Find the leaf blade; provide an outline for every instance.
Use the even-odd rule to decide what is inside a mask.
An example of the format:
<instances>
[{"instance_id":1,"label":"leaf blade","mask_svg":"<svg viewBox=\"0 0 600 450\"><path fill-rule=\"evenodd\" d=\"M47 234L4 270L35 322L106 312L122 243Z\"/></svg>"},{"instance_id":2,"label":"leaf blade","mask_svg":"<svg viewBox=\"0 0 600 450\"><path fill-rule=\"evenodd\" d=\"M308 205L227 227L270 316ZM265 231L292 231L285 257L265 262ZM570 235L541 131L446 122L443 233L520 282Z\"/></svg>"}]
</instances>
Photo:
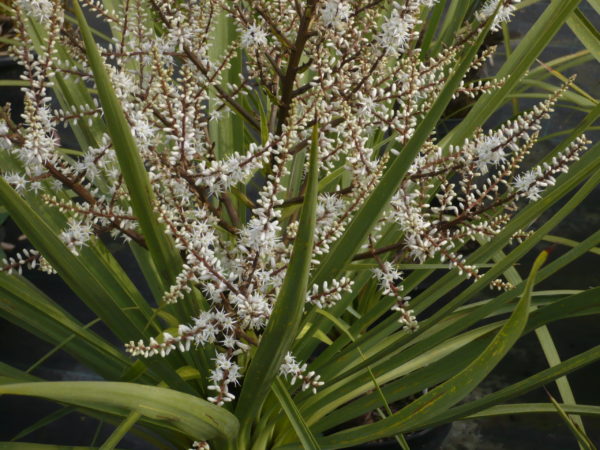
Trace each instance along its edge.
<instances>
[{"instance_id":1,"label":"leaf blade","mask_svg":"<svg viewBox=\"0 0 600 450\"><path fill-rule=\"evenodd\" d=\"M271 383L274 379L285 354L291 346L299 328L304 306L312 256L318 188L318 129L315 124L313 131L307 187L297 235L288 267L278 298L260 344L247 372L236 410L243 427L258 410L269 391Z\"/></svg>"},{"instance_id":2,"label":"leaf blade","mask_svg":"<svg viewBox=\"0 0 600 450\"><path fill-rule=\"evenodd\" d=\"M305 449L312 450L319 450L320 448L316 439L306 423L285 386L282 380L278 377L272 386L272 390L286 414L288 419L292 425L301 443Z\"/></svg>"},{"instance_id":3,"label":"leaf blade","mask_svg":"<svg viewBox=\"0 0 600 450\"><path fill-rule=\"evenodd\" d=\"M449 380L429 392L388 418L376 423L333 434L324 439L322 444L331 445L335 448L352 445L387 436L405 431L416 424L425 417L435 416L435 411L446 409L466 396L497 364L520 337L526 326L530 301L536 274L547 258L549 252L543 251L534 262L524 293L510 318L478 358Z\"/></svg>"},{"instance_id":4,"label":"leaf blade","mask_svg":"<svg viewBox=\"0 0 600 450\"><path fill-rule=\"evenodd\" d=\"M114 146L122 173L130 195L132 208L138 219L145 238L158 270L164 282L168 284L174 280L181 266L181 260L173 245L164 232L153 211L153 191L131 130L120 103L115 93L102 59L78 0L74 0L73 4L84 43L89 64L92 70L97 87L100 100L107 124L107 130Z\"/></svg>"},{"instance_id":5,"label":"leaf blade","mask_svg":"<svg viewBox=\"0 0 600 450\"><path fill-rule=\"evenodd\" d=\"M160 387L118 382L94 381L54 382L11 383L0 386L0 394L7 394L40 397L85 407L104 412L113 413L117 410L120 415L127 415L127 411L135 411L146 417L163 422L194 439L204 440L235 435L238 429L237 418L225 410L195 396Z\"/></svg>"}]
</instances>

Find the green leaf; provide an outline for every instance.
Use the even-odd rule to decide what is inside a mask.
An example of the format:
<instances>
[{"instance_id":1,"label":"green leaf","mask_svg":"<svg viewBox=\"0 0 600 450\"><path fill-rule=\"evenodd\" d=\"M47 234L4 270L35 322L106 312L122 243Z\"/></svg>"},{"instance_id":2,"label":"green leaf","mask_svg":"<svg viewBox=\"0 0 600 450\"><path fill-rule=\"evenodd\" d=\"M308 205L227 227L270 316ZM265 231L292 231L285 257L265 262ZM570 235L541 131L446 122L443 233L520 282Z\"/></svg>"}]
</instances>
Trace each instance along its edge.
<instances>
[{"instance_id":1,"label":"green leaf","mask_svg":"<svg viewBox=\"0 0 600 450\"><path fill-rule=\"evenodd\" d=\"M556 400L547 390L546 392L553 405L556 409L559 415L563 420L574 436L578 442L581 448L585 450L596 450L596 448L587 435L579 427Z\"/></svg>"},{"instance_id":2,"label":"green leaf","mask_svg":"<svg viewBox=\"0 0 600 450\"><path fill-rule=\"evenodd\" d=\"M34 286L23 278L0 273L0 315L15 324L22 327L48 342L55 345L62 345L65 350L103 376L109 378L115 379L131 364L126 357L92 331L87 329L67 312L55 304Z\"/></svg>"},{"instance_id":3,"label":"green leaf","mask_svg":"<svg viewBox=\"0 0 600 450\"><path fill-rule=\"evenodd\" d=\"M271 388L279 401L298 437L304 449L312 450L316 450L320 449L315 437L310 430L280 377L277 377Z\"/></svg>"},{"instance_id":4,"label":"green leaf","mask_svg":"<svg viewBox=\"0 0 600 450\"><path fill-rule=\"evenodd\" d=\"M125 436L135 424L141 417L141 413L137 411L131 411L127 417L123 420L107 439L100 448L100 450L113 450L116 446Z\"/></svg>"},{"instance_id":5,"label":"green leaf","mask_svg":"<svg viewBox=\"0 0 600 450\"><path fill-rule=\"evenodd\" d=\"M388 402L395 402L406 398L411 395L417 394L442 382L465 367L482 352L491 339L492 335L486 335L471 342L441 358L437 358L427 365L384 385L381 390ZM369 392L344 405L321 418L314 424L313 429L317 432L324 431L368 413L378 407L384 406L380 396L378 392Z\"/></svg>"},{"instance_id":6,"label":"green leaf","mask_svg":"<svg viewBox=\"0 0 600 450\"><path fill-rule=\"evenodd\" d=\"M397 334L395 339L388 339L388 344L380 346L380 351L370 358L375 362L385 364L377 370L385 373L424 354L432 354L437 346L445 344L450 339L457 334L501 310L509 302L523 292L524 282L510 291L504 293L474 311L463 318L449 324L443 324L449 314L442 314L439 319L434 317L421 323L421 329L428 327L430 323L443 325L441 329L436 331L433 325L428 333L432 336L422 336L408 348L405 348L406 342L402 334ZM597 297L596 289L586 291L535 312L532 318L532 323L537 327L556 319L590 309ZM598 244L600 240L600 230L582 242L580 246L571 250L552 261L538 273L537 279L541 281L550 277L563 267L581 256L590 248ZM340 373L339 358L329 357L329 367L314 367L326 380L331 381L327 376L327 371L331 366L336 374ZM364 348L369 348L383 341L376 333L377 328L368 331L368 340L362 339L361 344ZM359 355L351 347L342 352L346 360L355 361ZM361 329L359 321L353 326L358 325L357 329ZM395 324L395 318L391 317L392 323ZM334 344L338 343L341 337Z\"/></svg>"},{"instance_id":7,"label":"green leaf","mask_svg":"<svg viewBox=\"0 0 600 450\"><path fill-rule=\"evenodd\" d=\"M470 393L491 371L500 361L521 335L525 328L527 321L532 289L534 285L536 274L547 258L548 254L545 250L538 257L534 263L523 294L512 315L481 355L464 369L449 380L429 392L391 416L379 422L335 433L323 439L323 444L335 448L341 448L388 436L408 430L424 418L432 417L450 407Z\"/></svg>"},{"instance_id":8,"label":"green leaf","mask_svg":"<svg viewBox=\"0 0 600 450\"><path fill-rule=\"evenodd\" d=\"M558 236L552 235L547 235L542 239L547 242L554 243L570 247L576 247L580 245L580 242L566 238ZM600 255L600 247L593 247L588 250L588 252L593 254Z\"/></svg>"},{"instance_id":9,"label":"green leaf","mask_svg":"<svg viewBox=\"0 0 600 450\"><path fill-rule=\"evenodd\" d=\"M599 63L600 61L600 34L594 26L579 9L576 9L568 18L566 23L581 42L590 52L594 56Z\"/></svg>"},{"instance_id":10,"label":"green leaf","mask_svg":"<svg viewBox=\"0 0 600 450\"><path fill-rule=\"evenodd\" d=\"M538 340L549 365L553 366L560 363L560 357L549 329L545 325L536 329L535 333ZM562 400L567 403L576 403L571 387L567 378L563 377L556 381ZM517 271L514 267L510 267L503 273L508 282L515 286L520 285L523 281ZM493 257L497 262L501 262L506 256L503 251L499 250ZM579 417L574 417L574 419L583 429L583 423ZM531 312L537 309L537 305L531 305Z\"/></svg>"},{"instance_id":11,"label":"green leaf","mask_svg":"<svg viewBox=\"0 0 600 450\"><path fill-rule=\"evenodd\" d=\"M27 87L31 85L32 84L28 81L24 80L0 80L0 87Z\"/></svg>"},{"instance_id":12,"label":"green leaf","mask_svg":"<svg viewBox=\"0 0 600 450\"><path fill-rule=\"evenodd\" d=\"M357 340L363 348L369 349L376 345L380 351L371 354L369 362L376 365L377 372L386 374L408 362L412 362L421 355L430 355L436 352L438 346L448 343L453 336L494 314L523 292L524 283L506 292L459 320L444 324L443 321L449 316L450 311L422 322L421 329L429 328L433 324L425 336L421 336L410 347L406 348L407 336L397 333L393 339L384 339L387 334L377 334L377 327L373 327L364 337ZM590 302L594 301L594 289L569 299L569 302L561 302L536 312L532 318L538 327L552 320L589 309ZM311 366L312 369L316 370L331 384L331 376L327 373L332 372L334 377L346 370L344 364L355 363L354 371L365 365L355 365L360 355L353 347L349 347L340 354L330 353L326 359L327 365ZM539 272L537 279L541 281L551 276L561 268L578 258L600 241L600 230L583 241L580 245L554 260ZM364 329L369 323L358 320L352 327L356 330ZM392 332L396 327L396 318L391 316ZM338 338L334 344L326 350L324 354L338 344L342 338ZM336 401L342 395L341 390L332 401ZM362 382L367 383L366 374L362 374ZM437 324L442 324L440 331L433 328ZM327 387L316 395L316 397L327 391ZM535 321L538 317L542 317L543 321ZM590 183L590 187L596 184Z\"/></svg>"},{"instance_id":13,"label":"green leaf","mask_svg":"<svg viewBox=\"0 0 600 450\"><path fill-rule=\"evenodd\" d=\"M425 31L422 39L421 48L425 51L428 56L432 54L430 47L430 45L434 37L439 22L441 18L445 8L446 0L442 0L437 2L432 9L431 14L425 25Z\"/></svg>"},{"instance_id":14,"label":"green leaf","mask_svg":"<svg viewBox=\"0 0 600 450\"><path fill-rule=\"evenodd\" d=\"M290 348L298 331L304 307L311 263L316 217L316 210L318 187L318 129L316 124L313 129L309 171L307 177L307 186L297 235L284 281L270 319L259 346L246 374L236 410L236 414L243 426L252 419L262 405L286 353Z\"/></svg>"},{"instance_id":15,"label":"green leaf","mask_svg":"<svg viewBox=\"0 0 600 450\"><path fill-rule=\"evenodd\" d=\"M181 260L172 243L164 232L164 227L159 223L153 210L154 196L149 179L135 141L121 105L115 93L101 56L78 1L74 0L73 5L85 46L88 62L93 72L96 85L107 125L107 130L114 146L122 173L129 192L132 208L137 218L156 266L165 284L171 284L178 273L181 266Z\"/></svg>"},{"instance_id":16,"label":"green leaf","mask_svg":"<svg viewBox=\"0 0 600 450\"><path fill-rule=\"evenodd\" d=\"M0 442L0 450L96 450L98 447L82 446L57 445L51 444L43 444L27 442Z\"/></svg>"},{"instance_id":17,"label":"green leaf","mask_svg":"<svg viewBox=\"0 0 600 450\"><path fill-rule=\"evenodd\" d=\"M84 407L107 413L127 416L131 410L156 421L166 428L177 430L195 440L205 440L236 435L238 430L238 423L236 418L226 410L199 398L166 388L129 383L113 382L77 381L73 382L59 381L61 382L40 382L7 384L0 386L0 394L21 395L39 397Z\"/></svg>"},{"instance_id":18,"label":"green leaf","mask_svg":"<svg viewBox=\"0 0 600 450\"><path fill-rule=\"evenodd\" d=\"M71 406L65 406L49 414L21 431L10 440L15 441L21 439L29 434L54 422L70 414L75 411L75 408ZM3 446L0 444L0 448Z\"/></svg>"},{"instance_id":19,"label":"green leaf","mask_svg":"<svg viewBox=\"0 0 600 450\"><path fill-rule=\"evenodd\" d=\"M542 371L526 379L504 388L497 392L488 395L482 398L453 408L420 424L421 426L428 427L450 422L461 418L474 417L484 413L489 407L509 400L537 388L545 385L562 376L586 366L600 359L600 344L587 351L566 360L557 365ZM552 409L547 412L555 412L552 406L548 405ZM583 405L575 405L579 407Z\"/></svg>"},{"instance_id":20,"label":"green leaf","mask_svg":"<svg viewBox=\"0 0 600 450\"><path fill-rule=\"evenodd\" d=\"M508 77L502 87L490 93L480 97L467 116L441 142L446 146L453 143L458 143L469 137L476 128L483 125L486 120L503 104L508 95L520 81L531 65L555 35L581 0L552 0L551 4L548 6L520 42L518 46L503 65L498 73L497 78Z\"/></svg>"},{"instance_id":21,"label":"green leaf","mask_svg":"<svg viewBox=\"0 0 600 450\"><path fill-rule=\"evenodd\" d=\"M468 417L469 418L488 417L500 415L515 414L549 413L556 413L555 405L543 403L527 403L525 404L515 404L497 405L475 414ZM594 405L578 405L564 404L560 404L560 406L566 413L593 416L600 416L600 406Z\"/></svg>"},{"instance_id":22,"label":"green leaf","mask_svg":"<svg viewBox=\"0 0 600 450\"><path fill-rule=\"evenodd\" d=\"M43 214L47 212L44 208L32 209L30 197L27 202L8 185L4 179L0 178L0 198L15 222L34 246L49 262L67 284L103 321L120 340L127 341L148 335L145 326L147 322L138 310L135 298L131 299L130 295L139 294L123 273L114 271L112 255L104 248L104 253L92 243L89 248L82 250L82 257L76 257L57 236L56 229L45 221L38 213ZM148 363L172 387L192 393L192 389L180 379L165 360L160 359ZM38 316L29 317L24 314L21 324L35 333L40 333L45 331L30 321ZM21 297L21 293L16 291L11 293L13 301L29 308L37 306L34 301L22 302L26 299ZM9 293L13 289L28 289L14 281L6 280L2 288ZM63 334L59 341L51 341L56 345L69 337L69 333ZM107 366L107 370L114 370L107 361L98 362ZM39 290L33 288L37 293L29 295L33 297L39 296ZM8 275L0 273L0 281ZM138 303L142 308L144 303ZM137 307L129 310L133 306Z\"/></svg>"},{"instance_id":23,"label":"green leaf","mask_svg":"<svg viewBox=\"0 0 600 450\"><path fill-rule=\"evenodd\" d=\"M244 143L244 123L235 114L227 112L226 116L216 121L212 121L209 125L215 146L215 154L218 159L222 159L236 151L241 151ZM209 55L211 62L217 66L220 64L220 60L228 51L232 43L237 37L237 33L235 25L231 17L223 10L222 10L215 19L215 25L212 36L213 36L212 43L209 50ZM229 83L235 83L239 81L238 75L242 72L242 59L240 53L229 62L230 67L223 71L221 85L225 89ZM220 101L216 97L210 101L215 105L220 105Z\"/></svg>"},{"instance_id":24,"label":"green leaf","mask_svg":"<svg viewBox=\"0 0 600 450\"><path fill-rule=\"evenodd\" d=\"M400 153L393 161L380 180L378 184L353 219L342 236L332 247L319 266L313 278L314 283L319 284L339 275L357 252L389 201L400 185L413 160L438 122L478 51L489 28L491 20L484 29L459 62L428 114L419 124L413 136ZM298 346L296 353L302 359L306 358L314 346L315 342L305 338ZM315 320L315 326L319 325L319 320Z\"/></svg>"}]
</instances>

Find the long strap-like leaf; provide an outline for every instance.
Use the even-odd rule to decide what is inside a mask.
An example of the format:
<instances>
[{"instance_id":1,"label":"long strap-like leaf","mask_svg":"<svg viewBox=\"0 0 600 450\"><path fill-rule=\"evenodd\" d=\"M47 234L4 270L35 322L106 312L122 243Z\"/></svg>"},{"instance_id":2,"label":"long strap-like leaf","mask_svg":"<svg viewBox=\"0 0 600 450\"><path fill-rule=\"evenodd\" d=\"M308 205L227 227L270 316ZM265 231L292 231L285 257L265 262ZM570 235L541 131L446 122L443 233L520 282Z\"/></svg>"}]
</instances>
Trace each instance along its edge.
<instances>
[{"instance_id":1,"label":"long strap-like leaf","mask_svg":"<svg viewBox=\"0 0 600 450\"><path fill-rule=\"evenodd\" d=\"M284 281L266 330L246 375L236 411L243 427L256 415L270 389L274 379L286 353L290 348L296 335L304 307L313 247L318 184L318 130L315 125L313 133L308 176L308 183L297 235Z\"/></svg>"},{"instance_id":2,"label":"long strap-like leaf","mask_svg":"<svg viewBox=\"0 0 600 450\"><path fill-rule=\"evenodd\" d=\"M464 369L449 380L421 397L393 415L379 422L365 426L354 428L331 435L323 440L323 444L332 448L342 448L390 435L410 429L411 425L427 417L443 411L462 399L478 385L500 361L519 338L524 330L527 322L532 289L534 285L537 272L546 260L548 254L545 250L538 257L534 263L523 294L512 315L481 355Z\"/></svg>"},{"instance_id":3,"label":"long strap-like leaf","mask_svg":"<svg viewBox=\"0 0 600 450\"><path fill-rule=\"evenodd\" d=\"M132 209L138 219L149 249L158 270L166 284L170 284L175 278L181 266L181 260L172 243L165 233L163 228L159 223L153 210L154 196L150 182L131 130L120 103L115 93L101 56L78 1L74 0L73 5L85 46L89 64L93 72L95 81L108 129L131 200Z\"/></svg>"},{"instance_id":4,"label":"long strap-like leaf","mask_svg":"<svg viewBox=\"0 0 600 450\"><path fill-rule=\"evenodd\" d=\"M340 239L333 245L331 250L323 260L313 278L315 283L319 284L340 274L358 251L368 234L376 224L377 220L399 187L413 160L432 132L472 63L489 29L490 22L480 33L477 39L465 54L460 62L456 67L431 109L416 129L414 135L391 164L378 184L357 213ZM316 343L314 339L307 338L301 341L296 351L299 357L306 358ZM318 324L322 319L318 318L306 336L312 336Z\"/></svg>"},{"instance_id":5,"label":"long strap-like leaf","mask_svg":"<svg viewBox=\"0 0 600 450\"><path fill-rule=\"evenodd\" d=\"M490 93L480 97L467 116L441 141L446 145L463 142L478 127L483 125L486 120L502 105L510 93L520 81L531 65L548 44L580 2L582 0L553 0L543 13L531 28L499 71L497 77L508 77L502 87Z\"/></svg>"},{"instance_id":6,"label":"long strap-like leaf","mask_svg":"<svg viewBox=\"0 0 600 450\"><path fill-rule=\"evenodd\" d=\"M98 411L125 416L130 411L136 411L141 415L163 424L167 428L176 430L193 439L204 440L235 435L238 430L238 421L230 412L197 397L166 388L129 383L97 381L78 381L70 382L63 381L59 382L38 382L5 384L0 386L0 394L7 394L39 397L80 406Z\"/></svg>"},{"instance_id":7,"label":"long strap-like leaf","mask_svg":"<svg viewBox=\"0 0 600 450\"><path fill-rule=\"evenodd\" d=\"M285 412L287 417L304 448L308 450L317 450L320 448L315 438L294 402L281 378L276 378L275 382L272 386L272 390L278 399L280 404Z\"/></svg>"}]
</instances>

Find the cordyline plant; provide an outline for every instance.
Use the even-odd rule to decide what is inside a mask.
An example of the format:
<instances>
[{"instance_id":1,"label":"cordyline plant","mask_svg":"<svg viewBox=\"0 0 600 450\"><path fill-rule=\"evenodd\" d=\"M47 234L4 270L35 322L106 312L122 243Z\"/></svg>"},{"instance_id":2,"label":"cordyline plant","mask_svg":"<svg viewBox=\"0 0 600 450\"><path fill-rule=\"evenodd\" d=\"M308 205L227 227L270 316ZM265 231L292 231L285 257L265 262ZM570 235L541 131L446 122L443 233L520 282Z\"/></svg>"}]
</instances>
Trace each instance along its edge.
<instances>
[{"instance_id":1,"label":"cordyline plant","mask_svg":"<svg viewBox=\"0 0 600 450\"><path fill-rule=\"evenodd\" d=\"M1 393L43 397L75 406L88 415L119 424L102 449L114 448L130 429L160 448L266 448L342 448L390 436L407 448L403 434L470 416L565 410L582 446L587 443L578 414L599 414L600 407L576 404L564 375L600 358L600 346L561 363L545 325L553 320L597 312L598 288L569 295L561 291L534 296L534 286L600 242L597 232L542 268L547 252L538 258L527 281L512 268L588 195L600 179L599 153L582 134L599 116L598 102L581 96L572 78L495 129L480 128L511 94L542 81L548 71L528 68L566 20L583 21L575 0L554 0L493 79L478 79L476 74L496 50L482 45L489 32L503 29L519 5L515 0L460 1L258 0L248 1L86 0L64 3L58 0L17 0L10 9L18 33L11 55L22 65L25 107L20 124L12 121L6 107L0 124L2 172L0 201L34 247L6 260L0 278L1 315L69 353L107 380L100 382L48 382L3 364ZM486 397L456 406L485 378L524 332L535 330L552 367ZM66 312L19 275L26 266L59 275L123 344L117 348ZM527 170L521 165L540 138L543 122L566 95L587 100L584 120L550 153ZM145 300L98 237L108 235L129 244L155 297ZM506 400L557 379L563 404L503 404ZM467 117L444 138L435 135L441 118L454 98L473 98ZM534 219L578 187L578 191L546 222L532 229ZM490 284L502 292L493 299L464 305ZM63 148L60 126L71 127L80 148ZM104 22L102 30L89 27L84 11ZM420 295L410 294L423 282L442 272ZM580 62L580 55L556 61L556 65ZM438 312L421 315L434 303ZM450 293L468 278L459 294Z\"/></svg>"}]
</instances>

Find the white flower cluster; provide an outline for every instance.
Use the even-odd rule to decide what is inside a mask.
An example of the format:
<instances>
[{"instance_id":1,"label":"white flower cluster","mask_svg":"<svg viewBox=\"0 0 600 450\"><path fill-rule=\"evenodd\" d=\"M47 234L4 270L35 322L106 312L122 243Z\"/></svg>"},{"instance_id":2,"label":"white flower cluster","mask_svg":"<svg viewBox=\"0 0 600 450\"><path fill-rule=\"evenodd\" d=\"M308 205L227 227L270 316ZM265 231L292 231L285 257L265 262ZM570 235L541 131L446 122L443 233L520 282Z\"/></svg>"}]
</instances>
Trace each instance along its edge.
<instances>
[{"instance_id":1,"label":"white flower cluster","mask_svg":"<svg viewBox=\"0 0 600 450\"><path fill-rule=\"evenodd\" d=\"M28 180L26 176L22 174L18 173L9 173L4 174L3 176L6 182L12 185L16 192L23 194L27 190L28 184Z\"/></svg>"},{"instance_id":2,"label":"white flower cluster","mask_svg":"<svg viewBox=\"0 0 600 450\"><path fill-rule=\"evenodd\" d=\"M188 450L210 450L210 445L205 441L194 441L191 448Z\"/></svg>"},{"instance_id":3,"label":"white flower cluster","mask_svg":"<svg viewBox=\"0 0 600 450\"><path fill-rule=\"evenodd\" d=\"M149 358L211 345L218 351L210 377L211 401L220 405L233 400L235 385L269 321L289 266L305 192L311 132L316 124L320 182L316 211L312 271L344 232L402 147L412 138L420 120L430 112L457 60L470 43L469 34L458 35L458 43L426 57L419 48L420 21L437 0L408 0L393 2L360 2L353 0L324 0L306 9L293 2L253 1L232 9L226 2L152 0L155 13L151 18L143 2L129 2L127 21L120 21L125 10L108 11L99 0L87 0L85 4L123 36L101 45L107 69L151 183L154 213L182 258L181 269L163 294L162 303L189 302L197 306L200 295L205 309L193 317L180 317L179 329L125 345L130 355ZM75 35L62 32L62 6L55 0L18 1L17 21L42 20L47 37L47 51L38 51L24 32L13 51L25 72L25 108L22 125L0 120L0 149L22 167L2 175L17 193L39 192L41 200L64 215L67 223L59 238L76 255L96 235L107 234L148 248L112 143L105 130L90 68ZM370 248L351 258L376 260L379 267L372 273L406 330L415 330L419 326L401 285L402 275L395 264L444 260L468 276L477 276L477 270L465 262L462 245L500 233L521 198L537 199L587 144L583 138L547 164L519 174L519 165L536 141L541 125L566 87L544 102L495 130L477 133L460 145L442 150L433 136L424 143L373 233ZM310 285L305 308L328 308L352 298L353 279L343 274ZM91 96L83 105L55 108L49 94L58 75ZM287 354L280 372L313 391L323 384L319 376ZM217 17L226 17L239 31L239 37L219 54L213 49ZM493 27L509 19L517 1L486 1L476 19L483 20L499 9ZM68 124L87 140L81 149L63 149L56 128ZM456 95L476 96L496 89L503 80L459 85ZM35 264L52 271L47 261L31 253L5 261L15 271ZM488 48L471 65L476 70L494 53ZM399 242L389 245L382 237L396 233ZM243 73L236 73L237 61L243 61Z\"/></svg>"},{"instance_id":4,"label":"white flower cluster","mask_svg":"<svg viewBox=\"0 0 600 450\"><path fill-rule=\"evenodd\" d=\"M0 261L0 271L7 272L9 275L15 272L22 275L23 267L30 269L34 269L38 266L40 258L39 252L34 249L23 249L22 251L17 253L13 256L2 258Z\"/></svg>"},{"instance_id":5,"label":"white flower cluster","mask_svg":"<svg viewBox=\"0 0 600 450\"><path fill-rule=\"evenodd\" d=\"M579 136L567 149L551 159L550 163L545 163L530 170L519 174L514 177L513 184L514 188L520 195L525 197L532 201L540 199L542 191L547 187L555 184L556 182L554 175L558 173L566 173L568 170L568 165L579 158L579 153L591 143L583 136Z\"/></svg>"},{"instance_id":6,"label":"white flower cluster","mask_svg":"<svg viewBox=\"0 0 600 450\"><path fill-rule=\"evenodd\" d=\"M321 7L320 15L320 19L324 26L333 28L337 30L341 30L346 27L351 17L352 11L351 5L346 0L326 0Z\"/></svg>"},{"instance_id":7,"label":"white flower cluster","mask_svg":"<svg viewBox=\"0 0 600 450\"><path fill-rule=\"evenodd\" d=\"M141 356L148 358L157 355L164 357L177 348L183 352L190 350L193 343L196 346L200 345L217 343L231 350L238 348L237 353L241 350L246 350L248 347L236 341L233 334L235 330L235 322L231 316L220 310L202 312L198 317L194 319L194 324L189 326L181 323L178 328L178 334L174 336L167 332L163 332L161 343L154 338L150 338L149 343L145 344L142 340L136 343L132 341L126 344L126 349L134 356Z\"/></svg>"},{"instance_id":8,"label":"white flower cluster","mask_svg":"<svg viewBox=\"0 0 600 450\"><path fill-rule=\"evenodd\" d=\"M397 56L403 53L406 49L410 40L415 37L413 29L419 22L416 18L415 12L419 10L420 1L416 0L408 0L402 5L397 2L393 2L391 13L381 26L381 31L377 37L378 44L390 55Z\"/></svg>"},{"instance_id":9,"label":"white flower cluster","mask_svg":"<svg viewBox=\"0 0 600 450\"><path fill-rule=\"evenodd\" d=\"M329 308L342 299L343 292L352 292L352 287L354 283L352 280L346 277L343 277L338 280L334 279L330 281L331 285L326 280L320 287L318 284L314 284L311 290L307 295L307 303L313 304L322 309Z\"/></svg>"},{"instance_id":10,"label":"white flower cluster","mask_svg":"<svg viewBox=\"0 0 600 450\"><path fill-rule=\"evenodd\" d=\"M491 27L491 29L495 31L499 30L502 24L509 21L515 10L517 5L522 0L486 0L483 5L477 13L477 17L481 22L485 21L490 17L495 14Z\"/></svg>"},{"instance_id":11,"label":"white flower cluster","mask_svg":"<svg viewBox=\"0 0 600 450\"><path fill-rule=\"evenodd\" d=\"M48 21L52 15L55 6L54 5L55 2L51 0L17 0L16 4L25 14L29 15L37 20L41 22Z\"/></svg>"},{"instance_id":12,"label":"white flower cluster","mask_svg":"<svg viewBox=\"0 0 600 450\"><path fill-rule=\"evenodd\" d=\"M401 295L404 288L400 283L403 278L402 272L397 270L390 262L387 261L380 264L380 267L372 270L379 283L380 289L383 295L396 298L396 302L391 309L400 313L399 321L405 329L412 332L418 330L418 323L413 310L409 309L409 303L410 297Z\"/></svg>"},{"instance_id":13,"label":"white flower cluster","mask_svg":"<svg viewBox=\"0 0 600 450\"><path fill-rule=\"evenodd\" d=\"M86 245L93 235L93 231L91 225L87 223L80 222L70 219L67 228L60 233L60 238L71 251L73 254L78 255L81 248Z\"/></svg>"},{"instance_id":14,"label":"white flower cluster","mask_svg":"<svg viewBox=\"0 0 600 450\"><path fill-rule=\"evenodd\" d=\"M251 49L259 49L268 46L267 34L260 26L256 25L250 25L242 31L240 40L240 44L242 48Z\"/></svg>"},{"instance_id":15,"label":"white flower cluster","mask_svg":"<svg viewBox=\"0 0 600 450\"><path fill-rule=\"evenodd\" d=\"M215 369L212 370L209 378L212 383L208 387L208 389L216 392L216 396L207 398L207 400L212 402L220 406L227 402L230 402L236 398L229 390L229 386L239 384L239 378L241 377L240 368L230 357L222 353L217 353L216 358L214 358L215 364Z\"/></svg>"},{"instance_id":16,"label":"white flower cluster","mask_svg":"<svg viewBox=\"0 0 600 450\"><path fill-rule=\"evenodd\" d=\"M489 216L488 211L516 210L515 201L525 196L531 200L538 200L543 189L555 183L554 174L566 171L568 167L587 146L585 137L574 140L567 150L549 162L518 175L519 165L536 142L542 120L548 118L557 100L569 85L570 81L549 98L494 130L480 133L460 146L452 146L446 154L436 145L425 146L409 170L409 175L392 199L385 219L395 222L404 235L404 248L412 258L420 262L438 257L441 262L448 261L451 268L457 268L460 275L465 273L467 277L479 277L477 268L466 263L464 255L460 251L463 243L471 240L488 239L500 232L511 216L507 212ZM433 201L423 194L436 187L437 191ZM454 173L453 182L441 174Z\"/></svg>"},{"instance_id":17,"label":"white flower cluster","mask_svg":"<svg viewBox=\"0 0 600 450\"><path fill-rule=\"evenodd\" d=\"M302 383L301 389L304 391L310 389L314 393L316 393L317 389L325 383L319 379L322 378L316 372L312 371L307 372L307 363L298 363L293 355L288 352L284 358L284 362L280 367L280 375L287 377L291 377L290 385L294 385L299 379Z\"/></svg>"}]
</instances>

